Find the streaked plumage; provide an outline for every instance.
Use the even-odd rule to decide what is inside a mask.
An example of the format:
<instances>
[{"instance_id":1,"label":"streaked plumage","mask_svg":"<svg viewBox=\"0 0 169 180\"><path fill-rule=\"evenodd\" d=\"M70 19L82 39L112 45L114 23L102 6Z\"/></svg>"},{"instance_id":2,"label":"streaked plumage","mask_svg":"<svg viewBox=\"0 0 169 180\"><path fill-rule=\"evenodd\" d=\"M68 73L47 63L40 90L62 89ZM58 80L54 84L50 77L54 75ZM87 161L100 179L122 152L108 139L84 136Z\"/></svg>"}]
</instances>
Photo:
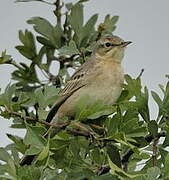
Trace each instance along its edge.
<instances>
[{"instance_id":1,"label":"streaked plumage","mask_svg":"<svg viewBox=\"0 0 169 180\"><path fill-rule=\"evenodd\" d=\"M123 70L121 66L121 62L123 58L124 54L124 47L128 45L131 42L125 42L120 38L116 36L110 35L105 35L97 42L96 47L90 59L88 60L77 70L66 84L64 88L59 93L60 97L48 115L47 120L49 122L51 121L56 123L58 122L62 122L62 119L66 116L70 118L74 117L77 104L81 98L85 97L88 98L88 106L95 102L100 100L106 104L111 104L115 103L117 99L120 95L122 89L123 79Z\"/></svg>"},{"instance_id":2,"label":"streaked plumage","mask_svg":"<svg viewBox=\"0 0 169 180\"><path fill-rule=\"evenodd\" d=\"M115 103L121 93L123 81L123 69L121 65L121 62L123 58L125 46L132 42L125 42L120 38L116 36L110 35L105 35L97 42L96 47L92 54L91 58L82 65L74 74L66 84L64 88L59 93L59 97L56 103L50 111L47 117L46 122L59 123L64 119L65 115L70 119L74 117L77 105L79 100L84 97L88 98L87 106L98 101L102 101L106 105L110 105ZM25 166L25 164L30 165L36 156L33 155L24 157L20 164ZM55 129L51 132L54 134L58 131Z\"/></svg>"}]
</instances>

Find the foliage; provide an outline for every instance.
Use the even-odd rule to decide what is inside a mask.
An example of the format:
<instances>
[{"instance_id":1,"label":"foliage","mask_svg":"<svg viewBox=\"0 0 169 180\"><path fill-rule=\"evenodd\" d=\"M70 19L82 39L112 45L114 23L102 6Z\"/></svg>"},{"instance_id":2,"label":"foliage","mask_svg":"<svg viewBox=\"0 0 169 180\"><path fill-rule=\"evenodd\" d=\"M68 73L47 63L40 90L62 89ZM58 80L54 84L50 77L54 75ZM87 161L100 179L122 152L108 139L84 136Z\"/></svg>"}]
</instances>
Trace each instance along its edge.
<instances>
[{"instance_id":1,"label":"foliage","mask_svg":"<svg viewBox=\"0 0 169 180\"><path fill-rule=\"evenodd\" d=\"M63 86L66 80L70 76L69 69L75 69L80 65L85 62L90 55L96 40L103 34L112 32L115 30L118 17L107 15L103 23L96 28L98 15L96 13L84 24L83 3L88 0L81 0L74 4L73 3L61 4L59 0L55 2L51 3L41 0L17 0L17 2L23 2L36 1L55 6L54 13L56 17L57 23L53 25L47 20L41 17L34 17L28 20L28 24L32 25L36 33L36 37L30 30L19 31L19 37L21 44L16 46L16 48L22 56L27 59L22 62L18 63L9 55L4 50L0 58L0 64L7 64L15 66L16 70L12 74L12 78L13 82L6 87L5 91L0 93L0 114L3 118L12 120L11 128L24 128L27 134L22 138L11 134L7 134L8 138L14 142L5 147L0 148L0 179L25 180L29 179L40 180L46 179L47 180L88 180L125 180L129 179L138 180L152 180L156 179L169 180L169 155L167 149L169 145L169 81L165 87L160 85L163 95L162 99L157 93L153 91L151 93L154 100L157 104L159 109L158 116L155 120L151 118L149 111L149 94L147 88L142 86L140 77L133 78L128 75L125 76L125 84L121 95L117 103L112 106L103 106L100 101L89 108L85 108L85 100L79 102L75 119L67 127L52 138L44 138L44 133L49 129L45 120L49 110L56 100L59 89ZM37 155L32 165L21 167L20 162L21 158L20 154L25 155ZM54 61L59 62L59 70L57 76L51 73L51 66ZM38 75L38 69L47 77L45 82ZM37 49L37 43L41 45ZM25 62L29 59L29 63Z\"/></svg>"}]
</instances>

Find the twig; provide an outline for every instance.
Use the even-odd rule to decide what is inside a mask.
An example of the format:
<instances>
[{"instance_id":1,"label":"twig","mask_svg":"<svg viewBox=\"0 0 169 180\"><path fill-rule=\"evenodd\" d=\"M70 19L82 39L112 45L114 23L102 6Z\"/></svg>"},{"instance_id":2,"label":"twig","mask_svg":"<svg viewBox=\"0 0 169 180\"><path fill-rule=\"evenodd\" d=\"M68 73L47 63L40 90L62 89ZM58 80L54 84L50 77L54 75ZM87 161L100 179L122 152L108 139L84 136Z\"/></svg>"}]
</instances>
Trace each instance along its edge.
<instances>
[{"instance_id":1,"label":"twig","mask_svg":"<svg viewBox=\"0 0 169 180\"><path fill-rule=\"evenodd\" d=\"M68 57L60 57L56 59L58 61L64 63L69 62L74 60L74 57L79 55L80 57L80 54L76 53L78 54L73 54L72 56Z\"/></svg>"},{"instance_id":2,"label":"twig","mask_svg":"<svg viewBox=\"0 0 169 180\"><path fill-rule=\"evenodd\" d=\"M87 138L89 138L91 134L90 133L85 131L71 130L68 129L67 132L68 133L75 136L83 136Z\"/></svg>"},{"instance_id":3,"label":"twig","mask_svg":"<svg viewBox=\"0 0 169 180\"><path fill-rule=\"evenodd\" d=\"M148 143L153 142L151 141L155 138L153 136L149 134L149 135L146 136L145 139ZM158 139L162 137L166 137L166 132L164 131L160 131L162 132L158 133L156 138L158 138Z\"/></svg>"},{"instance_id":4,"label":"twig","mask_svg":"<svg viewBox=\"0 0 169 180\"><path fill-rule=\"evenodd\" d=\"M152 159L153 167L157 166L157 146L159 138L154 138L153 143L153 152Z\"/></svg>"},{"instance_id":5,"label":"twig","mask_svg":"<svg viewBox=\"0 0 169 180\"><path fill-rule=\"evenodd\" d=\"M141 69L141 71L137 78L139 78L143 75L144 71L144 69Z\"/></svg>"},{"instance_id":6,"label":"twig","mask_svg":"<svg viewBox=\"0 0 169 180\"><path fill-rule=\"evenodd\" d=\"M109 166L104 165L99 168L97 173L99 176L105 174L109 172L110 168Z\"/></svg>"},{"instance_id":7,"label":"twig","mask_svg":"<svg viewBox=\"0 0 169 180\"><path fill-rule=\"evenodd\" d=\"M58 123L60 124L56 123L49 123L45 121L39 120L37 118L28 116L23 116L19 113L17 112L13 112L9 110L7 110L8 113L15 116L19 117L24 120L32 121L37 122L41 124L45 125L49 127L56 128L62 128L70 124L68 122L66 123Z\"/></svg>"},{"instance_id":8,"label":"twig","mask_svg":"<svg viewBox=\"0 0 169 180\"><path fill-rule=\"evenodd\" d=\"M106 131L107 130L103 127L95 124L90 124L90 126L98 130Z\"/></svg>"},{"instance_id":9,"label":"twig","mask_svg":"<svg viewBox=\"0 0 169 180\"><path fill-rule=\"evenodd\" d=\"M54 5L54 4L43 0L39 2L41 2L49 5Z\"/></svg>"},{"instance_id":10,"label":"twig","mask_svg":"<svg viewBox=\"0 0 169 180\"><path fill-rule=\"evenodd\" d=\"M19 117L24 120L33 121L39 121L34 117L26 116L22 116L20 113L11 111L7 109L6 110L7 112L12 115Z\"/></svg>"},{"instance_id":11,"label":"twig","mask_svg":"<svg viewBox=\"0 0 169 180\"><path fill-rule=\"evenodd\" d=\"M61 25L61 10L62 6L60 4L60 0L56 0L55 4L54 2L55 7L56 7L54 11L53 11L57 19L57 23L60 27Z\"/></svg>"}]
</instances>

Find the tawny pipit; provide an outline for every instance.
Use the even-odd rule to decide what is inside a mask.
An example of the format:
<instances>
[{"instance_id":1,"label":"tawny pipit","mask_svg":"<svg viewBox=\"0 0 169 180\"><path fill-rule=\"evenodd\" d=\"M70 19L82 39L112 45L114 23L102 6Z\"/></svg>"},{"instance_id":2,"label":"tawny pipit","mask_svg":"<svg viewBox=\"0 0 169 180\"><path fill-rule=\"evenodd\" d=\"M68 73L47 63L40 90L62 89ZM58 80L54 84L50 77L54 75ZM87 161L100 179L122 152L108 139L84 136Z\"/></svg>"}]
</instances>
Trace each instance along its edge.
<instances>
[{"instance_id":1,"label":"tawny pipit","mask_svg":"<svg viewBox=\"0 0 169 180\"><path fill-rule=\"evenodd\" d=\"M75 112L78 101L83 97L88 96L88 104L90 105L98 101L102 102L106 105L114 104L120 95L121 94L123 81L124 80L123 69L121 65L122 60L124 56L124 51L126 46L132 42L128 41L126 42L117 36L111 35L105 35L96 43L96 47L92 54L90 59L85 62L74 74L66 84L64 88L60 91L59 95L60 97L53 108L51 110L47 118L47 122L58 123L62 122L62 120L66 115L69 119L75 116Z\"/></svg>"},{"instance_id":2,"label":"tawny pipit","mask_svg":"<svg viewBox=\"0 0 169 180\"><path fill-rule=\"evenodd\" d=\"M102 101L105 105L109 105L114 104L120 95L122 90L123 78L123 69L121 65L122 60L124 56L124 51L126 46L132 42L128 42L130 41L125 42L120 38L116 36L110 35L105 35L97 42L96 47L92 54L91 58L84 63L74 74L67 83L64 89L61 90L59 94L60 96L48 115L46 121L58 124L61 123L66 115L70 119L75 116L75 111L79 100L84 97L88 96L88 103L89 105L93 104L98 101ZM35 156L33 155L24 157L20 164L23 165L27 164L27 165L31 164ZM55 127L52 133L53 135L60 130Z\"/></svg>"}]
</instances>

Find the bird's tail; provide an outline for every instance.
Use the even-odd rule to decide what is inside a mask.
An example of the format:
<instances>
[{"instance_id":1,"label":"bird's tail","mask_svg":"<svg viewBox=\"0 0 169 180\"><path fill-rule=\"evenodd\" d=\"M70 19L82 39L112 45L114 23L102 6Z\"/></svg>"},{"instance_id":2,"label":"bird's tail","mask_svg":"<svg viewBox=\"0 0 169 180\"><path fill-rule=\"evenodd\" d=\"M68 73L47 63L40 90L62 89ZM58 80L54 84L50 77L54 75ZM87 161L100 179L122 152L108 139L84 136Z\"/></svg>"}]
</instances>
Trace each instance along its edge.
<instances>
[{"instance_id":1,"label":"bird's tail","mask_svg":"<svg viewBox=\"0 0 169 180\"><path fill-rule=\"evenodd\" d=\"M70 95L64 96L59 98L57 102L55 104L51 109L47 116L47 117L45 121L49 123L52 121L57 112L60 107L68 98L69 96L70 98L71 93ZM22 166L27 165L31 165L34 160L35 160L36 156L37 155L26 155L28 156L24 156L21 161L20 164ZM56 130L53 131L52 134L56 133L54 134L56 134L62 129L64 128L60 128L60 130L57 130L57 127ZM45 139L48 135L44 135Z\"/></svg>"}]
</instances>

